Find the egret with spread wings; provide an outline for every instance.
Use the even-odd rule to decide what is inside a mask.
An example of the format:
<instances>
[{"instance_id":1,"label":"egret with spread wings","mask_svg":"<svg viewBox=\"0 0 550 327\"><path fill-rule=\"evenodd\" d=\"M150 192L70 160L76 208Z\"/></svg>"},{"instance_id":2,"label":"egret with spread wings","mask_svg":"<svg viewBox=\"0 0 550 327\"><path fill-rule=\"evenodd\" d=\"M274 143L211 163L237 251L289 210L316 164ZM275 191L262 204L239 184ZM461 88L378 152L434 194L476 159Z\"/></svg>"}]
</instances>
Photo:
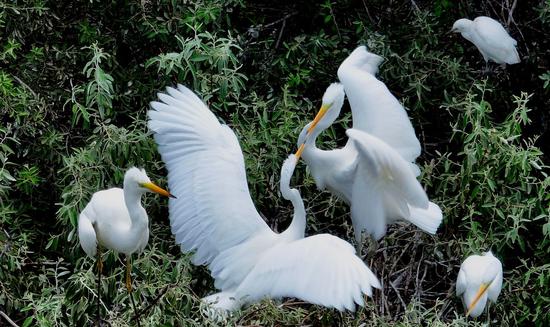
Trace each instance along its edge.
<instances>
[{"instance_id":1,"label":"egret with spread wings","mask_svg":"<svg viewBox=\"0 0 550 327\"><path fill-rule=\"evenodd\" d=\"M442 220L442 214L440 208L430 201L416 178L421 172L414 162L420 153L420 145L413 128L404 109L383 83L374 76L382 59L362 46L352 52L337 70L341 83L331 84L324 94L321 107L315 119L304 127L298 139L298 157L303 157L319 189L326 189L350 205L356 241L361 249L362 232L365 231L377 240L385 235L387 224L399 220L409 221L429 233L435 233ZM323 150L316 147L316 138L326 129L331 126L339 115L346 94L351 106L353 121L353 129L346 131L349 139L343 148L331 150Z\"/></svg>"},{"instance_id":2,"label":"egret with spread wings","mask_svg":"<svg viewBox=\"0 0 550 327\"><path fill-rule=\"evenodd\" d=\"M356 304L363 305L363 294L372 295L372 287L380 288L380 283L367 266L356 256L350 244L336 237L326 234L304 237L306 222L305 209L298 190L289 188L289 182L297 160L293 157L289 158L282 167L281 192L285 198L290 199L294 206L294 215L290 225L283 233L277 233L270 229L255 208L248 189L243 156L237 137L227 125L221 124L211 111L191 90L179 85L177 89L168 87L167 94L158 93L159 101L151 103L148 126L153 132L160 153L168 171L168 182L172 191L178 194L178 199L170 200L169 205L171 229L183 252L194 252L193 263L208 265L215 282L215 287L222 291L204 299L214 307L228 311L237 310L241 305L267 298L294 297L313 303L342 310L346 309L353 310Z\"/></svg>"}]
</instances>

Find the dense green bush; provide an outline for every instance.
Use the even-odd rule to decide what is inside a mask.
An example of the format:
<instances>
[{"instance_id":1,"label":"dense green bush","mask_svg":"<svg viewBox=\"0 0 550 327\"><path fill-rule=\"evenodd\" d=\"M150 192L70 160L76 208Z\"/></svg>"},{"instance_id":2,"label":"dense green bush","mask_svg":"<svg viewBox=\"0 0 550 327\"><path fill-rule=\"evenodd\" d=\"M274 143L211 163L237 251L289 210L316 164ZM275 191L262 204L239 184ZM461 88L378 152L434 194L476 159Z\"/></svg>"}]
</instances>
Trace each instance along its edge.
<instances>
[{"instance_id":1,"label":"dense green bush","mask_svg":"<svg viewBox=\"0 0 550 327\"><path fill-rule=\"evenodd\" d=\"M96 190L121 185L124 171L132 165L146 168L151 178L165 185L163 165L145 123L148 104L163 87L179 83L191 86L238 135L246 160L248 179L254 201L271 226L280 231L288 225L292 209L278 194L279 167L288 153L294 151L298 132L312 118L326 85L336 80L337 65L360 43L385 57L379 76L406 106L423 148L421 177L431 198L444 209L445 221L435 237L402 225L393 226L368 263L383 281L385 289L356 314L338 312L290 300L279 304L268 300L245 309L226 323L246 325L359 325L364 322L379 326L477 326L489 321L499 325L549 325L550 298L550 203L548 169L549 150L550 58L550 2L545 0L530 4L513 1L338 1L277 3L211 0L173 1L82 1L14 0L0 3L0 309L21 326L86 325L96 318L96 278L93 261L80 249L76 233L78 214ZM141 323L151 325L217 325L202 316L200 298L214 289L206 268L193 266L174 243L168 225L166 202L153 197L145 197L152 230L147 250L133 262ZM463 317L461 301L454 297L454 283L460 263L467 255L491 249L504 263L505 283L499 303L490 309L490 321L486 317L471 322ZM518 43L523 62L482 76L483 59L470 43L448 32L456 18L483 14L504 20ZM351 240L349 209L325 192L318 192L304 165L300 165L293 180L300 188L308 209L308 233L329 232ZM122 258L110 253L106 259L102 289L102 308L112 326L133 325L133 314L123 282ZM352 117L345 106L341 119L319 138L327 149L343 144ZM509 21L510 2L517 4Z\"/></svg>"}]
</instances>

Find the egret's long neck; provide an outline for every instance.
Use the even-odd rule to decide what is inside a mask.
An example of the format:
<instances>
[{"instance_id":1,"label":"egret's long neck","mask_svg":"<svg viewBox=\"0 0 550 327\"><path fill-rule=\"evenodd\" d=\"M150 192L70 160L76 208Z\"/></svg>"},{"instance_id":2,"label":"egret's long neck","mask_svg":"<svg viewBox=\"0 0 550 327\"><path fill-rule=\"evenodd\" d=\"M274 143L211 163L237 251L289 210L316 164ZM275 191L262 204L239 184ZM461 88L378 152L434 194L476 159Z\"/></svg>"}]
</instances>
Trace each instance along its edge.
<instances>
[{"instance_id":1,"label":"egret's long neck","mask_svg":"<svg viewBox=\"0 0 550 327\"><path fill-rule=\"evenodd\" d=\"M319 152L324 150L319 149L316 144L316 140L321 133L329 127L327 127L322 129L318 127L319 128L315 128L309 136L307 141L305 144L304 150L302 156L307 163L310 164L310 157L314 156L314 153Z\"/></svg>"},{"instance_id":2,"label":"egret's long neck","mask_svg":"<svg viewBox=\"0 0 550 327\"><path fill-rule=\"evenodd\" d=\"M300 194L297 189L287 189L285 190L281 189L281 192L284 198L292 202L294 208L294 212L292 221L290 225L282 234L290 239L295 240L299 239L304 238L306 225L306 213L304 204Z\"/></svg>"},{"instance_id":3,"label":"egret's long neck","mask_svg":"<svg viewBox=\"0 0 550 327\"><path fill-rule=\"evenodd\" d=\"M141 196L143 193L135 186L130 183L124 183L124 190L123 188L124 196L124 200L130 216L132 222L131 229L134 230L138 230L142 229L148 225L148 220L144 210L141 204Z\"/></svg>"}]
</instances>

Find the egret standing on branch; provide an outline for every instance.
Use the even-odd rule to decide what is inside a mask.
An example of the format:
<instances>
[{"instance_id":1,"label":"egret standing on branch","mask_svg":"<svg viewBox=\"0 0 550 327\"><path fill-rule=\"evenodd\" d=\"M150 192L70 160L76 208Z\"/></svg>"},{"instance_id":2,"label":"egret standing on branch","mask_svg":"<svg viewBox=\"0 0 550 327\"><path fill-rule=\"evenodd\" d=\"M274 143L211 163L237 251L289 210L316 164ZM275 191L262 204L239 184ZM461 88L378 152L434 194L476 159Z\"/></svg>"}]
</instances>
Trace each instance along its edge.
<instances>
[{"instance_id":1,"label":"egret standing on branch","mask_svg":"<svg viewBox=\"0 0 550 327\"><path fill-rule=\"evenodd\" d=\"M488 300L495 303L502 289L503 277L502 263L489 251L482 256L476 255L469 256L461 265L456 284L456 292L457 296L462 296L463 305L467 311L466 315L474 318L480 316Z\"/></svg>"},{"instance_id":2,"label":"egret standing on branch","mask_svg":"<svg viewBox=\"0 0 550 327\"><path fill-rule=\"evenodd\" d=\"M513 39L499 22L489 17L484 16L480 16L472 20L463 18L458 20L454 23L451 31L459 33L466 39L473 43L481 53L486 63L490 60L498 64L515 64L521 62L516 48L517 40Z\"/></svg>"},{"instance_id":3,"label":"egret standing on branch","mask_svg":"<svg viewBox=\"0 0 550 327\"><path fill-rule=\"evenodd\" d=\"M319 189L327 189L351 206L351 214L356 240L360 250L362 242L362 232L365 231L377 240L385 235L387 225L397 220L407 220L429 233L435 233L442 220L441 210L436 204L429 202L428 197L416 178L420 171L414 162L420 153L420 145L405 111L386 86L373 75L377 70L382 58L369 52L363 46L356 49L340 66L338 75L343 84L334 83L329 86L324 94L321 107L315 119L304 127L298 139L299 148L296 155L304 158ZM350 102L353 118L353 129L346 131L350 138L343 148L331 150L322 150L316 147L316 138L335 121L339 114L346 94Z\"/></svg>"},{"instance_id":4,"label":"egret standing on branch","mask_svg":"<svg viewBox=\"0 0 550 327\"><path fill-rule=\"evenodd\" d=\"M146 246L149 238L149 222L147 214L141 203L141 196L147 192L153 192L165 196L175 198L169 192L152 183L144 170L133 167L126 172L124 178L124 189L112 188L94 193L91 199L79 216L78 227L79 241L86 254L94 258L97 254L98 278L98 320L99 318L100 284L102 265L101 248L104 247L126 255L126 286L133 304L131 276L131 255L136 252L141 253Z\"/></svg>"},{"instance_id":5,"label":"egret standing on branch","mask_svg":"<svg viewBox=\"0 0 550 327\"><path fill-rule=\"evenodd\" d=\"M304 205L298 191L289 187L290 179L297 161L292 155L284 164L281 171L281 194L293 202L294 215L290 225L283 233L277 233L270 229L255 208L249 193L243 156L237 137L227 125L222 125L204 103L189 88L179 85L177 89L167 87L167 94L158 94L160 102L152 102L149 114L149 127L153 132L160 153L168 171L168 182L171 189L179 195L178 201L169 201L170 220L172 231L183 252L194 251L193 264L208 265L219 292L204 299L222 312L236 310L244 304L258 301L264 298L294 297L308 302L342 310L354 310L355 304L364 305L363 294L372 295L372 287L381 288L379 281L365 264L355 255L353 247L348 243L332 235L322 234L304 238L306 219Z\"/></svg>"}]
</instances>

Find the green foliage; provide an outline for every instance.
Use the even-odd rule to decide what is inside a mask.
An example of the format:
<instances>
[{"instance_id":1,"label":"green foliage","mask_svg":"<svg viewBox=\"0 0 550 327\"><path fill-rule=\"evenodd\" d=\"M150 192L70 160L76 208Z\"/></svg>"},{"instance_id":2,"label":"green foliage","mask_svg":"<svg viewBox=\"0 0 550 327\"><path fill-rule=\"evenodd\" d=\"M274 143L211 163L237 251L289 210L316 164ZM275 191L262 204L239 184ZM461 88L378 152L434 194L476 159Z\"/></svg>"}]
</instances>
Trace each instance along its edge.
<instances>
[{"instance_id":1,"label":"green foliage","mask_svg":"<svg viewBox=\"0 0 550 327\"><path fill-rule=\"evenodd\" d=\"M230 97L238 100L247 78L243 74L238 72L240 65L234 52L242 50L232 38L219 38L208 32L199 33L194 29L194 38L183 39L179 36L175 36L182 51L162 54L147 61L146 66L158 66L157 72L166 76L174 75L179 82L188 81L190 76L194 90L200 90L205 94L212 94L216 93L219 98L226 99L224 107L231 105Z\"/></svg>"},{"instance_id":2,"label":"green foliage","mask_svg":"<svg viewBox=\"0 0 550 327\"><path fill-rule=\"evenodd\" d=\"M83 72L87 78L94 77L84 86L79 86L73 87L71 99L72 105L72 125L76 126L82 118L85 127L89 126L91 116L103 120L112 115L113 87L113 77L104 71L100 66L101 61L109 59L109 55L105 53L98 46L96 42L90 47L84 48L92 50L93 57L84 67ZM79 103L77 99L81 93L84 95L85 100L84 104Z\"/></svg>"},{"instance_id":3,"label":"green foliage","mask_svg":"<svg viewBox=\"0 0 550 327\"><path fill-rule=\"evenodd\" d=\"M207 320L200 299L215 289L206 267L195 267L174 243L168 224L166 202L150 195L143 200L151 221L151 239L143 255L134 258L135 297L143 325L182 326L252 325L397 326L465 326L534 324L548 326L550 271L550 203L548 169L548 94L550 45L545 34L550 20L550 1L544 0L533 6L517 6L509 29L520 45L523 63L481 77L482 60L474 47L459 37L447 33L455 18L482 14L495 17L508 14L493 11L502 7L499 1L366 2L348 1L298 2L288 6L277 3L211 0L173 1L66 1L18 0L0 4L0 257L0 308L21 326L83 326L95 322L97 293L94 260L85 256L78 243L76 230L79 213L96 190L121 185L124 172L130 166L144 167L152 179L165 186L163 166L146 126L147 105L163 87L182 82L197 91L220 119L231 126L239 138L244 153L249 184L254 202L272 227L280 232L289 224L292 208L278 193L279 168L284 158L295 150L298 132L313 116L326 86L337 79L337 66L359 43L385 57L378 76L407 108L423 147L421 178L432 200L442 207L446 220L434 238L402 225L393 226L368 263L384 282L384 289L355 314L342 313L289 299L283 302L265 301L251 306L220 322ZM458 267L464 257L491 248L504 263L505 285L498 303L490 312L491 321L464 319L460 301L452 295ZM325 192L318 192L304 165L299 165L292 183L299 187L308 209L308 233L329 232L351 240L349 208ZM109 252L105 257L101 309L112 326L132 326L134 317L124 285L123 258ZM335 148L345 143L344 129L352 124L347 106L339 120L319 138L325 149Z\"/></svg>"},{"instance_id":4,"label":"green foliage","mask_svg":"<svg viewBox=\"0 0 550 327\"><path fill-rule=\"evenodd\" d=\"M510 324L516 325L521 322L534 321L542 323L548 318L546 311L537 309L550 305L547 295L550 277L547 260L550 242L549 186L548 168L542 160L543 153L533 145L535 140L522 138L522 129L530 123L528 106L530 96L525 93L512 97L516 107L500 124L491 121L492 106L484 98L485 94L492 91L477 83L472 90L462 98L452 100L445 108L456 118L453 126L454 136L462 145L462 149L455 157L450 154L442 156L436 167L436 190L443 200L443 206L449 210L448 222L459 227L471 252L477 252L481 249L493 249L502 258L505 269L522 263L519 267L508 272L506 293L514 289L531 289L531 292L520 295L520 303L506 300L505 305L516 306L518 311L528 313L523 316L509 315Z\"/></svg>"}]
</instances>

